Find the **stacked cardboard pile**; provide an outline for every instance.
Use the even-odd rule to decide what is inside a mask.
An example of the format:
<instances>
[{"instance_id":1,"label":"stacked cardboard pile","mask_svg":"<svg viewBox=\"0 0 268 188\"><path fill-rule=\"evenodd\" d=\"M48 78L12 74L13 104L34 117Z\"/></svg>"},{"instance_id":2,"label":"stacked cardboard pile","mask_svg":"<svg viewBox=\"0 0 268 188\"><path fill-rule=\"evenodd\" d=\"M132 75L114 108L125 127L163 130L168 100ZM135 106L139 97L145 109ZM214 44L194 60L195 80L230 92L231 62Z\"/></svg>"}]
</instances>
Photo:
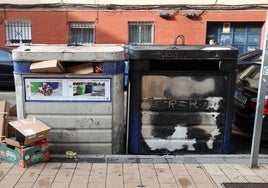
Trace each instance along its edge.
<instances>
[{"instance_id":1,"label":"stacked cardboard pile","mask_svg":"<svg viewBox=\"0 0 268 188\"><path fill-rule=\"evenodd\" d=\"M8 106L8 102L4 101L0 101L0 134L1 138L0 147L0 157L5 160L12 163L16 164L24 168L40 162L47 161L49 160L49 151L48 144L47 140L49 132L51 128L47 126L47 125L40 121L35 118L28 118L16 121L12 121L8 122L8 114L9 110Z\"/></svg>"},{"instance_id":2,"label":"stacked cardboard pile","mask_svg":"<svg viewBox=\"0 0 268 188\"><path fill-rule=\"evenodd\" d=\"M7 128L7 124L9 112L9 103L6 101L0 101L0 141L2 141L5 137L6 132Z\"/></svg>"},{"instance_id":3,"label":"stacked cardboard pile","mask_svg":"<svg viewBox=\"0 0 268 188\"><path fill-rule=\"evenodd\" d=\"M68 67L65 68L60 61L56 60L46 60L48 61L43 61L31 63L30 70L33 73L63 73L82 74L89 74L95 72L94 70L93 63L89 62L82 63L78 63L75 65Z\"/></svg>"}]
</instances>

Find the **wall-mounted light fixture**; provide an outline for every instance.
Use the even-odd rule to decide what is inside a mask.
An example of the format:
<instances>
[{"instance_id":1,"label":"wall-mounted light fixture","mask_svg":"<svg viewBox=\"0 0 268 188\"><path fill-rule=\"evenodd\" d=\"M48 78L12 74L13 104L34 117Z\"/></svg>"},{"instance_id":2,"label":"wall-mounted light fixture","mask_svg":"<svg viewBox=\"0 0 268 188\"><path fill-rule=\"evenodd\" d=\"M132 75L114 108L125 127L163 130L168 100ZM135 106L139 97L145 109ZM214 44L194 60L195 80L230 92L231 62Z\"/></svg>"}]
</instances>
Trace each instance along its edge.
<instances>
[{"instance_id":1,"label":"wall-mounted light fixture","mask_svg":"<svg viewBox=\"0 0 268 188\"><path fill-rule=\"evenodd\" d=\"M193 12L186 12L185 14L185 18L186 17L190 19L195 19L199 16Z\"/></svg>"},{"instance_id":2,"label":"wall-mounted light fixture","mask_svg":"<svg viewBox=\"0 0 268 188\"><path fill-rule=\"evenodd\" d=\"M166 11L162 11L162 13L161 11L159 16L164 19L168 19L172 17L173 17L173 15Z\"/></svg>"},{"instance_id":3,"label":"wall-mounted light fixture","mask_svg":"<svg viewBox=\"0 0 268 188\"><path fill-rule=\"evenodd\" d=\"M171 10L169 11L161 11L159 15L160 17L164 19L171 20L176 19L176 15L179 14L179 11L173 10L174 11Z\"/></svg>"}]
</instances>

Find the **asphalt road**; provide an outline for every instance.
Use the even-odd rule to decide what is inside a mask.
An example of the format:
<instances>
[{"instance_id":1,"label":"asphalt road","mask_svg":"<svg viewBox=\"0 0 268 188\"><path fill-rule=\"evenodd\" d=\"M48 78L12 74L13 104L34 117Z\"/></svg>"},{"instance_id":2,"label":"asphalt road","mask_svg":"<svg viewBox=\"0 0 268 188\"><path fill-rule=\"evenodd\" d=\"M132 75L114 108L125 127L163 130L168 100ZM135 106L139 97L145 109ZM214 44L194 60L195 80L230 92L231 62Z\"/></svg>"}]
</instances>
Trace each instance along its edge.
<instances>
[{"instance_id":1,"label":"asphalt road","mask_svg":"<svg viewBox=\"0 0 268 188\"><path fill-rule=\"evenodd\" d=\"M251 151L251 145L252 140L250 135L247 135L243 133L236 128L234 127L232 131L231 146L231 154L249 154ZM10 106L14 106L16 103L15 92L13 91L0 91L0 100L7 100L10 104ZM268 154L268 142L261 142L260 147L260 154Z\"/></svg>"}]
</instances>

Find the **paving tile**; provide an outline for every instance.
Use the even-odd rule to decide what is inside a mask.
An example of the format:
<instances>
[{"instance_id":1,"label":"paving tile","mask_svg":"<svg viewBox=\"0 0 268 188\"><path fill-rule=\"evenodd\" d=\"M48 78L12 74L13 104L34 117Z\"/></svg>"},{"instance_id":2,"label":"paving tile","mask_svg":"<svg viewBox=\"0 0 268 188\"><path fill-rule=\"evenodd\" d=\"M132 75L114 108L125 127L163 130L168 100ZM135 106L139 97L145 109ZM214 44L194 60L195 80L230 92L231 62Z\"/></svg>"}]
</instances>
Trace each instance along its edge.
<instances>
[{"instance_id":1,"label":"paving tile","mask_svg":"<svg viewBox=\"0 0 268 188\"><path fill-rule=\"evenodd\" d=\"M43 169L34 168L31 168L27 169L23 175L21 177L19 181L21 183L34 183L40 175L40 174L42 170Z\"/></svg>"},{"instance_id":2,"label":"paving tile","mask_svg":"<svg viewBox=\"0 0 268 188\"><path fill-rule=\"evenodd\" d=\"M230 164L218 164L219 167L223 172L230 180L232 182L247 182L245 178Z\"/></svg>"},{"instance_id":3,"label":"paving tile","mask_svg":"<svg viewBox=\"0 0 268 188\"><path fill-rule=\"evenodd\" d=\"M257 168L252 169L260 178L266 182L268 182L268 172L267 168L264 167L264 165L261 165Z\"/></svg>"},{"instance_id":4,"label":"paving tile","mask_svg":"<svg viewBox=\"0 0 268 188\"><path fill-rule=\"evenodd\" d=\"M92 166L89 178L89 183L105 183L106 181L107 164L105 163L93 163Z\"/></svg>"},{"instance_id":5,"label":"paving tile","mask_svg":"<svg viewBox=\"0 0 268 188\"><path fill-rule=\"evenodd\" d=\"M167 183L163 184L160 184L161 188L178 188L177 184L171 183Z\"/></svg>"},{"instance_id":6,"label":"paving tile","mask_svg":"<svg viewBox=\"0 0 268 188\"><path fill-rule=\"evenodd\" d=\"M230 180L223 172L218 166L217 164L202 164L203 168L207 171L206 172L211 178L218 187L223 187L220 185L224 182L231 182Z\"/></svg>"},{"instance_id":7,"label":"paving tile","mask_svg":"<svg viewBox=\"0 0 268 188\"><path fill-rule=\"evenodd\" d=\"M244 164L232 164L235 169L249 182L262 182L263 184L264 180L257 175L248 165Z\"/></svg>"},{"instance_id":8,"label":"paving tile","mask_svg":"<svg viewBox=\"0 0 268 188\"><path fill-rule=\"evenodd\" d=\"M54 182L59 183L67 183L71 182L72 177L74 172L74 169L60 169L56 175L54 181Z\"/></svg>"},{"instance_id":9,"label":"paving tile","mask_svg":"<svg viewBox=\"0 0 268 188\"><path fill-rule=\"evenodd\" d=\"M34 183L23 183L19 182L21 183L17 183L14 188L28 188L32 187Z\"/></svg>"},{"instance_id":10,"label":"paving tile","mask_svg":"<svg viewBox=\"0 0 268 188\"><path fill-rule=\"evenodd\" d=\"M51 188L69 188L70 187L69 183L52 183ZM80 188L82 188L81 186ZM77 188L77 187L76 186L76 188Z\"/></svg>"},{"instance_id":11,"label":"paving tile","mask_svg":"<svg viewBox=\"0 0 268 188\"><path fill-rule=\"evenodd\" d=\"M228 183L226 182L232 182L227 178L229 177L223 176L215 175L211 177L211 178L216 186L219 187L223 188L222 187L222 183L226 183L224 182Z\"/></svg>"},{"instance_id":12,"label":"paving tile","mask_svg":"<svg viewBox=\"0 0 268 188\"><path fill-rule=\"evenodd\" d=\"M140 188L143 188L144 187L145 188L145 186L142 185L141 183L130 183L130 182L126 182L126 183L124 183L124 188L139 188L140 187ZM146 188L147 188L147 185Z\"/></svg>"},{"instance_id":13,"label":"paving tile","mask_svg":"<svg viewBox=\"0 0 268 188\"><path fill-rule=\"evenodd\" d=\"M77 165L77 163L62 163L61 167L59 168L64 169L75 169Z\"/></svg>"},{"instance_id":14,"label":"paving tile","mask_svg":"<svg viewBox=\"0 0 268 188\"><path fill-rule=\"evenodd\" d=\"M120 164L114 163L108 163L107 170L107 171L106 188L122 188L124 187L123 182L123 171L122 167L123 165L119 163Z\"/></svg>"},{"instance_id":15,"label":"paving tile","mask_svg":"<svg viewBox=\"0 0 268 188\"><path fill-rule=\"evenodd\" d=\"M197 164L185 164L185 166L189 174L190 174L193 181L197 187L203 185L203 184L207 186L207 188L211 187L215 187L213 183L210 179L206 174L201 165Z\"/></svg>"},{"instance_id":16,"label":"paving tile","mask_svg":"<svg viewBox=\"0 0 268 188\"><path fill-rule=\"evenodd\" d=\"M215 185L214 185L209 182L203 182L205 183L201 182L203 183L199 183L195 186L198 188L215 188Z\"/></svg>"},{"instance_id":17,"label":"paving tile","mask_svg":"<svg viewBox=\"0 0 268 188\"><path fill-rule=\"evenodd\" d=\"M141 183L141 180L139 172L138 164L136 163L125 163L127 164L123 164L123 172L124 182L131 183L131 182L133 183L135 182L139 184Z\"/></svg>"},{"instance_id":18,"label":"paving tile","mask_svg":"<svg viewBox=\"0 0 268 188\"><path fill-rule=\"evenodd\" d=\"M105 188L106 184L105 182L92 182L88 184L88 188Z\"/></svg>"},{"instance_id":19,"label":"paving tile","mask_svg":"<svg viewBox=\"0 0 268 188\"><path fill-rule=\"evenodd\" d=\"M232 165L234 168L235 169L242 175L255 176L256 174L248 165L244 164L232 164Z\"/></svg>"},{"instance_id":20,"label":"paving tile","mask_svg":"<svg viewBox=\"0 0 268 188\"><path fill-rule=\"evenodd\" d=\"M43 169L43 171L41 173L42 176L55 176L58 172L62 164L63 163L47 163Z\"/></svg>"},{"instance_id":21,"label":"paving tile","mask_svg":"<svg viewBox=\"0 0 268 188\"><path fill-rule=\"evenodd\" d=\"M18 174L15 174L11 175L6 175L0 182L0 187L3 188L11 188L15 186L18 181L20 177Z\"/></svg>"},{"instance_id":22,"label":"paving tile","mask_svg":"<svg viewBox=\"0 0 268 188\"><path fill-rule=\"evenodd\" d=\"M160 185L163 184L175 184L176 182L173 176L173 174L168 164L154 164Z\"/></svg>"},{"instance_id":23,"label":"paving tile","mask_svg":"<svg viewBox=\"0 0 268 188\"><path fill-rule=\"evenodd\" d=\"M51 187L52 184L55 177L53 176L39 176L39 177L35 183L34 182L33 188L47 188Z\"/></svg>"},{"instance_id":24,"label":"paving tile","mask_svg":"<svg viewBox=\"0 0 268 188\"><path fill-rule=\"evenodd\" d=\"M178 185L181 187L194 188L195 186L195 185L191 177L191 176L186 169L184 165L185 164L169 164L170 167L174 177L177 184Z\"/></svg>"},{"instance_id":25,"label":"paving tile","mask_svg":"<svg viewBox=\"0 0 268 188\"><path fill-rule=\"evenodd\" d=\"M92 167L92 163L78 163L76 167L74 172L74 176L89 176L90 174L91 169Z\"/></svg>"},{"instance_id":26,"label":"paving tile","mask_svg":"<svg viewBox=\"0 0 268 188\"><path fill-rule=\"evenodd\" d=\"M4 176L8 173L10 169L4 168L6 169L0 169L0 181L3 177L4 179Z\"/></svg>"},{"instance_id":27,"label":"paving tile","mask_svg":"<svg viewBox=\"0 0 268 188\"><path fill-rule=\"evenodd\" d=\"M143 182L145 183L141 183L143 184L136 188L140 188L138 187L143 188L160 188L160 184L155 182Z\"/></svg>"},{"instance_id":28,"label":"paving tile","mask_svg":"<svg viewBox=\"0 0 268 188\"><path fill-rule=\"evenodd\" d=\"M73 176L70 184L70 188L86 188L88 184L88 180L89 180L88 176Z\"/></svg>"},{"instance_id":29,"label":"paving tile","mask_svg":"<svg viewBox=\"0 0 268 188\"><path fill-rule=\"evenodd\" d=\"M207 172L210 176L225 176L225 175L222 170L222 169L219 168L217 164L202 164L203 167Z\"/></svg>"},{"instance_id":30,"label":"paving tile","mask_svg":"<svg viewBox=\"0 0 268 188\"><path fill-rule=\"evenodd\" d=\"M14 164L5 162L0 162L0 169L9 169L13 167L14 166L16 166ZM1 160L1 159L0 158L0 160Z\"/></svg>"},{"instance_id":31,"label":"paving tile","mask_svg":"<svg viewBox=\"0 0 268 188\"><path fill-rule=\"evenodd\" d=\"M21 175L28 169L26 168L22 168L18 166L14 165L10 170L8 173L10 175Z\"/></svg>"},{"instance_id":32,"label":"paving tile","mask_svg":"<svg viewBox=\"0 0 268 188\"><path fill-rule=\"evenodd\" d=\"M138 163L140 174L142 184L148 185L147 184L149 183L154 184L158 184L156 185L160 186L159 183L158 178L156 173L156 169L154 168L154 164L144 164L140 163L139 165Z\"/></svg>"},{"instance_id":33,"label":"paving tile","mask_svg":"<svg viewBox=\"0 0 268 188\"><path fill-rule=\"evenodd\" d=\"M48 163L42 162L44 163L38 163L31 166L28 168L34 169L32 168L37 169L43 169L46 165Z\"/></svg>"}]
</instances>

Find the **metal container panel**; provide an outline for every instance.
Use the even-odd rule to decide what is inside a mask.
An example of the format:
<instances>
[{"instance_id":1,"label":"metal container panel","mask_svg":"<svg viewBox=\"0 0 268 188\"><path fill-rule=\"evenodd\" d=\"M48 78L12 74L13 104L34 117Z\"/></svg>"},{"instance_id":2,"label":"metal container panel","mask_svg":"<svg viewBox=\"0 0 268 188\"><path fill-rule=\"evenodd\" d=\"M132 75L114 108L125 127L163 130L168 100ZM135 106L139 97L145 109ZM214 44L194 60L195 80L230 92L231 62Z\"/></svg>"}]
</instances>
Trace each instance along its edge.
<instances>
[{"instance_id":1,"label":"metal container panel","mask_svg":"<svg viewBox=\"0 0 268 188\"><path fill-rule=\"evenodd\" d=\"M124 53L122 45L118 45L96 44L92 45L74 46L70 46L62 44L58 45L50 44L52 45L23 45L17 48L12 51L12 59L16 61L32 61L30 62L38 61L51 60L55 59L60 61L83 62L96 61L94 62L113 61L120 61L124 60Z\"/></svg>"},{"instance_id":2,"label":"metal container panel","mask_svg":"<svg viewBox=\"0 0 268 188\"><path fill-rule=\"evenodd\" d=\"M237 49L227 46L185 45L176 45L172 46L164 45L132 45L129 46L130 68L130 100L129 133L129 152L137 154L170 154L193 153L225 153L229 152L232 117L232 108L235 76L235 72L237 53Z\"/></svg>"},{"instance_id":3,"label":"metal container panel","mask_svg":"<svg viewBox=\"0 0 268 188\"><path fill-rule=\"evenodd\" d=\"M14 72L16 91L17 115L18 119L23 119L27 117L35 117L42 121L52 128L48 140L50 144L50 152L61 154L69 150L75 151L79 154L121 154L125 153L125 135L124 112L123 80L124 66L124 50L122 45L98 45L78 46L56 45L30 45L28 46L21 46L13 50L12 56L16 64L18 71ZM64 98L65 95L58 95L64 97L52 98L35 98L35 93L31 91L29 96L29 85L36 82L31 80L46 79L106 79L111 84L105 85L104 91L109 93L108 95L96 94L100 97L95 100L93 96L87 98L82 96L78 100L73 93L70 98ZM56 59L63 62L66 61L74 64L84 62L99 62L103 63L103 73L94 73L83 75L66 73L58 74L29 73L29 67L32 62ZM58 82L64 85L64 81ZM102 92L102 89L97 92ZM67 91L72 93L74 91Z\"/></svg>"},{"instance_id":4,"label":"metal container panel","mask_svg":"<svg viewBox=\"0 0 268 188\"><path fill-rule=\"evenodd\" d=\"M78 102L68 102L36 101L38 102L25 101L24 79L30 77L38 78L42 75L36 74L15 74L15 82L23 85L16 87L16 95L21 97L17 97L17 104L18 118L21 119L28 117L35 117L42 121L52 128L48 141L51 145L51 151L58 153L63 152L62 149L58 151L56 148L61 148L60 145L65 145L65 148L69 150L71 145L76 145L74 148L76 152L86 154L104 154L121 153L124 151L125 143L124 137L125 132L124 117L123 118L124 111L123 107L124 103L123 88L123 74L111 75L105 75L106 78L111 78L111 101L105 102L80 101ZM55 75L47 75L46 78L53 78ZM67 76L63 74L56 76L64 78ZM103 78L104 76L94 75L94 79L99 77ZM91 150L84 146L88 144ZM92 78L92 76L83 76L87 78ZM98 149L103 147L106 149ZM66 144L67 143L72 144L70 145Z\"/></svg>"}]
</instances>

